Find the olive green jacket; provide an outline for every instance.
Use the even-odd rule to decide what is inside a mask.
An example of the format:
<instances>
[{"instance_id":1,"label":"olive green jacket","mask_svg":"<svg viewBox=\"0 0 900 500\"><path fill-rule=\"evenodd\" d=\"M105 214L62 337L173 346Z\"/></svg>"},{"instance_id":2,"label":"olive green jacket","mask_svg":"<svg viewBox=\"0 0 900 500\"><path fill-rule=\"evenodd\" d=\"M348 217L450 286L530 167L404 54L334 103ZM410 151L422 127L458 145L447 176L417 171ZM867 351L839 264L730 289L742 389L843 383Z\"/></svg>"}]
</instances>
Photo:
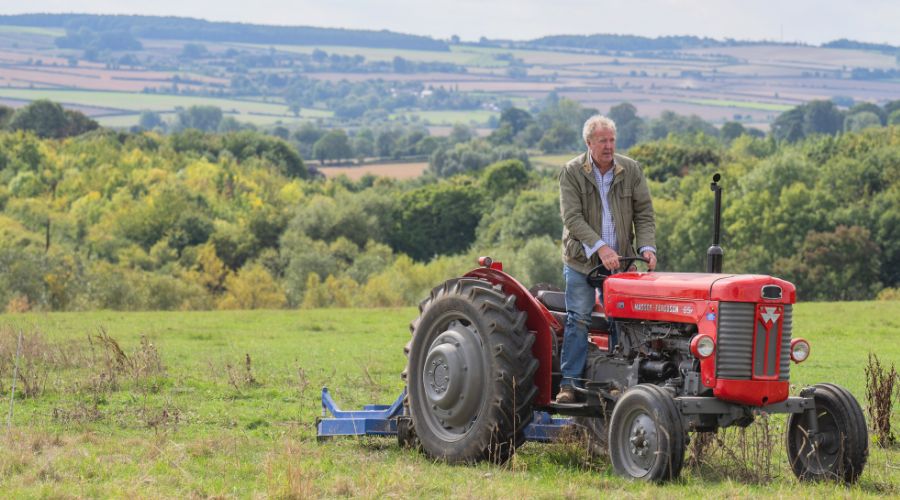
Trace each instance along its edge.
<instances>
[{"instance_id":1,"label":"olive green jacket","mask_svg":"<svg viewBox=\"0 0 900 500\"><path fill-rule=\"evenodd\" d=\"M596 253L589 258L585 256L584 244L592 248L601 238L601 217L602 205L588 153L586 152L569 161L559 174L561 216L563 221L563 262L579 272L585 273L601 263ZM647 246L656 247L655 236L655 218L649 189L638 162L622 155L615 154L614 179L609 191L608 200L615 224L620 256L636 256L635 247L640 248Z\"/></svg>"}]
</instances>

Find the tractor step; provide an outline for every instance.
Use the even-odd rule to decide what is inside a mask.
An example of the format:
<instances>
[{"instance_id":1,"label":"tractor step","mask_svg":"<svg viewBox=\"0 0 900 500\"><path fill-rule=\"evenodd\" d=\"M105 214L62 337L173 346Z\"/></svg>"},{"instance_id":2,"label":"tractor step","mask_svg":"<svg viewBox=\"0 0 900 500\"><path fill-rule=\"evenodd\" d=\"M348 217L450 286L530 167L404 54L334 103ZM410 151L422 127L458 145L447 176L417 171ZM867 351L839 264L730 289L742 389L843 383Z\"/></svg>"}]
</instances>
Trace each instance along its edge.
<instances>
[{"instance_id":1,"label":"tractor step","mask_svg":"<svg viewBox=\"0 0 900 500\"><path fill-rule=\"evenodd\" d=\"M599 406L585 402L567 403L559 403L551 402L550 404L542 408L548 412L574 416L593 416L598 414L599 410Z\"/></svg>"}]
</instances>

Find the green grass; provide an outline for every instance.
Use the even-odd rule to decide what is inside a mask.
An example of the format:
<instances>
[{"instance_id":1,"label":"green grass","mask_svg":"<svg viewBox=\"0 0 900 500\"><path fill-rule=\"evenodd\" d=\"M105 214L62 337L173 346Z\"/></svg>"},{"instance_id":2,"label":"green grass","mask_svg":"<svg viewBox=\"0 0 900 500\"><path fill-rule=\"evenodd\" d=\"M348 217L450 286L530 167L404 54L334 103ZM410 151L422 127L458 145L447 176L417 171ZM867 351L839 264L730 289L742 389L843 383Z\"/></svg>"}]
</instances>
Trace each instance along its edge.
<instances>
[{"instance_id":1,"label":"green grass","mask_svg":"<svg viewBox=\"0 0 900 500\"><path fill-rule=\"evenodd\" d=\"M492 116L499 117L499 113L491 111L485 110L453 111L412 111L394 113L390 115L390 119L397 119L404 116L408 120L417 117L420 123L427 122L432 125L453 125L459 123L465 124L486 125L488 121Z\"/></svg>"},{"instance_id":2,"label":"green grass","mask_svg":"<svg viewBox=\"0 0 900 500\"><path fill-rule=\"evenodd\" d=\"M288 116L254 115L246 114L234 114L228 113L224 116L231 116L243 123L250 123L260 126L266 126L278 124L296 124L307 121L319 117L328 116L328 113L321 110L305 109L300 112L300 117ZM96 117L95 119L104 127L123 128L128 128L139 124L140 114L125 114L123 115L116 115ZM164 120L171 121L175 119L176 113L164 113L160 113Z\"/></svg>"},{"instance_id":3,"label":"green grass","mask_svg":"<svg viewBox=\"0 0 900 500\"><path fill-rule=\"evenodd\" d=\"M138 93L93 91L22 89L0 88L0 97L29 100L48 99L65 104L103 107L121 110L130 110L138 112L143 110L158 111L172 111L177 107L187 107L199 105L217 106L226 112L247 115L258 113L280 116L273 119L284 118L291 119L293 115L285 104L202 97ZM302 116L310 118L332 116L330 111L307 109L302 109ZM241 119L248 118L242 115Z\"/></svg>"},{"instance_id":4,"label":"green grass","mask_svg":"<svg viewBox=\"0 0 900 500\"><path fill-rule=\"evenodd\" d=\"M576 156L576 153L566 153L564 154L540 154L530 155L529 159L535 166L550 169L559 169Z\"/></svg>"},{"instance_id":5,"label":"green grass","mask_svg":"<svg viewBox=\"0 0 900 500\"><path fill-rule=\"evenodd\" d=\"M577 443L545 445L526 443L509 465L450 466L434 462L388 438L339 439L317 444L313 422L321 413L319 389L326 384L345 410L373 402L390 403L402 389L403 346L409 338L408 323L417 314L414 308L379 310L337 310L139 313L106 312L0 315L0 393L7 408L16 327L25 329L28 360L44 355L45 365L22 362L23 379L44 380L44 394L16 400L12 429L0 447L0 489L6 497L207 497L328 497L345 496L545 498L614 496L665 497L803 496L811 497L900 495L900 449L871 448L869 463L860 483L850 488L828 484L799 485L783 462L777 462L771 482L728 477L708 466L698 470L686 468L680 481L662 487L631 483L613 475L606 458L591 459ZM797 385L827 381L845 385L864 403L864 365L868 351L876 351L885 362L900 360L900 302L799 304L795 307L794 334L811 340L812 356L805 364L792 366L792 381ZM96 336L101 326L118 342L134 369L111 371ZM163 374L151 371L154 350L165 368ZM141 347L141 335L153 345ZM253 382L248 382L247 355ZM119 387L110 388L110 373Z\"/></svg>"},{"instance_id":6,"label":"green grass","mask_svg":"<svg viewBox=\"0 0 900 500\"><path fill-rule=\"evenodd\" d=\"M791 105L734 100L714 99L685 99L678 102L683 102L702 105L719 107L740 108L765 111L772 111L781 112L794 108Z\"/></svg>"},{"instance_id":7,"label":"green grass","mask_svg":"<svg viewBox=\"0 0 900 500\"><path fill-rule=\"evenodd\" d=\"M19 34L38 35L52 37L57 37L64 36L66 33L64 29L60 29L36 27L22 26L0 25L0 34L8 34L12 35Z\"/></svg>"},{"instance_id":8,"label":"green grass","mask_svg":"<svg viewBox=\"0 0 900 500\"><path fill-rule=\"evenodd\" d=\"M274 49L285 52L303 54L310 54L317 49L322 50L330 54L349 56L361 55L368 61L392 61L396 56L415 62L432 62L451 63L464 66L497 67L504 67L508 65L507 61L497 60L493 55L502 52L495 49L487 50L462 46L452 46L450 51L434 51L359 47L337 46L280 45L275 45ZM232 44L236 46L269 49L270 45L248 44Z\"/></svg>"}]
</instances>

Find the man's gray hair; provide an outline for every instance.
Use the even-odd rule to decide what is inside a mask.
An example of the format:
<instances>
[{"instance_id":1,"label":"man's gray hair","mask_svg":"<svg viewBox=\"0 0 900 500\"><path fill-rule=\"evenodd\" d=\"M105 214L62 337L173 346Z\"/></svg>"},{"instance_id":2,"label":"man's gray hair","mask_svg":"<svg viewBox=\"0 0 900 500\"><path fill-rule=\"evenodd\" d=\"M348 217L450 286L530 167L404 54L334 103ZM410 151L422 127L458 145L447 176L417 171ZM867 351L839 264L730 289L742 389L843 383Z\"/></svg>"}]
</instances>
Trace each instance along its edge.
<instances>
[{"instance_id":1,"label":"man's gray hair","mask_svg":"<svg viewBox=\"0 0 900 500\"><path fill-rule=\"evenodd\" d=\"M615 133L616 133L616 126L614 121L604 115L596 114L587 119L583 127L583 138L585 142L593 135L596 129L608 129Z\"/></svg>"}]
</instances>

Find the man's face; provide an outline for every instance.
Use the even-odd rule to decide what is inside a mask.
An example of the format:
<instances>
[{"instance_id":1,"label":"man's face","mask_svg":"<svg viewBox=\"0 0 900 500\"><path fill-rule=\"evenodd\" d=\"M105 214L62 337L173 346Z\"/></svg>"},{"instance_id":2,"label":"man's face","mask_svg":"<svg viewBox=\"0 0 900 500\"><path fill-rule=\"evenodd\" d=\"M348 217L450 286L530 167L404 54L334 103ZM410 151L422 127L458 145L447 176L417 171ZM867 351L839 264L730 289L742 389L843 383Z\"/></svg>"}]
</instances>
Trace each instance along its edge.
<instances>
[{"instance_id":1,"label":"man's face","mask_svg":"<svg viewBox=\"0 0 900 500\"><path fill-rule=\"evenodd\" d=\"M616 136L613 130L606 128L599 128L594 130L593 134L588 138L587 145L589 150L594 161L604 166L612 163L615 150L615 146Z\"/></svg>"}]
</instances>

